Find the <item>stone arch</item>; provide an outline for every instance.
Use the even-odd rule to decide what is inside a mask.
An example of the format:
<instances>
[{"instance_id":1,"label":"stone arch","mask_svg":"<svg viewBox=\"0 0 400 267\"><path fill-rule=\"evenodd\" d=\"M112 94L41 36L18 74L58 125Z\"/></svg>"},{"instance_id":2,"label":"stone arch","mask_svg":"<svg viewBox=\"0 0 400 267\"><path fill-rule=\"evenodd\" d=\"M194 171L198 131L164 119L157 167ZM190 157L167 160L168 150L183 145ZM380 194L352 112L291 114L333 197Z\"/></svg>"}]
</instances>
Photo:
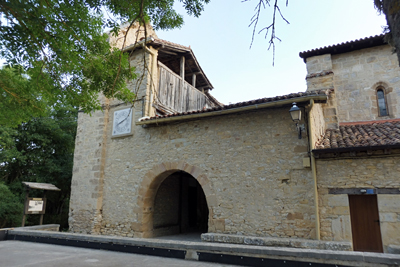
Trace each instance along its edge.
<instances>
[{"instance_id":1,"label":"stone arch","mask_svg":"<svg viewBox=\"0 0 400 267\"><path fill-rule=\"evenodd\" d=\"M373 90L377 91L379 89L383 89L385 93L386 94L387 94L393 91L393 88L388 85L388 83L381 81L377 82L372 86L372 88Z\"/></svg>"},{"instance_id":2,"label":"stone arch","mask_svg":"<svg viewBox=\"0 0 400 267\"><path fill-rule=\"evenodd\" d=\"M137 204L138 209L137 212L138 224L134 230L139 234L137 235L146 238L153 237L153 217L155 196L156 196L158 189L162 182L170 175L178 171L183 171L189 174L198 181L202 188L206 199L209 211L209 221L208 226L209 230L213 229L214 223L212 210L217 206L217 201L215 193L210 182L203 169L189 164L180 160L179 162L165 162L157 165L147 172L142 181L139 187L138 193Z\"/></svg>"},{"instance_id":3,"label":"stone arch","mask_svg":"<svg viewBox=\"0 0 400 267\"><path fill-rule=\"evenodd\" d=\"M392 103L391 94L389 93L393 92L393 87L390 87L388 83L382 81L378 81L380 82L376 82L372 87L372 90L374 90L374 94L372 97L373 100L375 100L375 105L372 106L376 107L376 112L374 112L376 116L381 117L392 116L392 115L397 113L397 105L396 105ZM383 116L381 115L379 111L378 94L378 90L382 90L384 94L384 98L388 114L389 115Z\"/></svg>"}]
</instances>

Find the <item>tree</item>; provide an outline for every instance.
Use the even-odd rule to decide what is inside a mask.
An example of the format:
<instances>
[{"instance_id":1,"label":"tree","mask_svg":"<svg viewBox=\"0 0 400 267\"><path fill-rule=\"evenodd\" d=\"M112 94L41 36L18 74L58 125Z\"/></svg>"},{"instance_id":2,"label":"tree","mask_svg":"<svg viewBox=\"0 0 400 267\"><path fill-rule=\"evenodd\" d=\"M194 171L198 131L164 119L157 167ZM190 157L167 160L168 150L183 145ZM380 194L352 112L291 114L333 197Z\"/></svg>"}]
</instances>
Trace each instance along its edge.
<instances>
[{"instance_id":1,"label":"tree","mask_svg":"<svg viewBox=\"0 0 400 267\"><path fill-rule=\"evenodd\" d=\"M400 66L400 0L374 0L375 6L379 11L384 13L386 17L387 24L386 33L387 31L386 39L388 43L392 46L397 54Z\"/></svg>"},{"instance_id":2,"label":"tree","mask_svg":"<svg viewBox=\"0 0 400 267\"><path fill-rule=\"evenodd\" d=\"M182 25L183 19L173 8L174 0L138 0L132 1L110 0L71 0L67 1L49 0L35 0L21 1L5 0L0 2L0 37L0 54L12 67L17 65L22 68L21 73L26 75L27 80L21 88L18 77L12 76L12 82L6 82L12 74L8 71L0 72L0 89L2 110L6 109L9 113L13 113L15 121L5 120L0 121L2 125L18 125L19 122L28 120L30 112L39 113L44 112L39 101L44 100L47 105L67 101L70 105L78 106L87 113L101 108L97 95L101 93L110 98L115 97L126 102L132 102L136 95L127 88L127 81L135 78L134 69L129 66L128 55L117 49L111 47L107 40L107 35L103 34L103 26L111 27L113 33L118 32L120 23L127 21L132 24L136 22L143 24L151 21L156 29L173 29ZM184 6L190 15L199 16L205 4L210 0L179 0ZM27 108L27 112L18 113L17 104ZM104 11L111 16L106 18L102 15Z\"/></svg>"},{"instance_id":3,"label":"tree","mask_svg":"<svg viewBox=\"0 0 400 267\"><path fill-rule=\"evenodd\" d=\"M399 64L400 66L400 0L374 0L374 4L378 11L384 13L386 17L387 22L387 26L384 31L386 34L385 38L388 43L393 47L394 52L396 52L398 57ZM279 37L277 37L276 32L276 19L279 17L284 21L289 24L289 22L283 15L280 8L282 2L278 0L257 0L257 3L255 7L255 15L251 18L251 22L249 26L253 26L253 30L252 41L253 42L262 10L268 7L272 7L273 13L271 20L271 24L262 27L257 33L265 33L265 38L269 38L269 45L268 49L273 48L273 52L275 55L275 40L281 41ZM286 6L288 6L289 0L284 0ZM250 0L244 0L247 1L252 1Z\"/></svg>"},{"instance_id":4,"label":"tree","mask_svg":"<svg viewBox=\"0 0 400 267\"><path fill-rule=\"evenodd\" d=\"M15 226L21 223L22 214L23 208L23 204L19 201L18 197L13 194L8 187L8 186L1 182L0 183L0 228L3 228L7 226Z\"/></svg>"},{"instance_id":5,"label":"tree","mask_svg":"<svg viewBox=\"0 0 400 267\"><path fill-rule=\"evenodd\" d=\"M275 40L282 41L276 34L276 20L278 16L285 22L289 25L289 21L284 17L278 4L278 0L274 0L274 2L272 6L273 10L272 19L270 24L261 28L258 32L258 34L265 33L265 38L267 38L270 34L268 50L272 47L273 51L273 64L274 66L275 54ZM252 46L262 10L267 7L271 7L272 0L259 0L255 7L255 12L252 18L249 27L251 26L253 27L252 34L252 38L251 42L250 47ZM288 0L284 0L286 1L286 6L288 6ZM243 0L246 1L252 1L250 0Z\"/></svg>"},{"instance_id":6,"label":"tree","mask_svg":"<svg viewBox=\"0 0 400 267\"><path fill-rule=\"evenodd\" d=\"M44 111L42 100L47 105L67 101L87 112L101 108L97 95L101 93L110 98L115 97L126 102L133 102L136 93L127 89L127 81L136 78L134 69L129 66L128 55L117 49L111 48L103 31L105 27L111 28L113 34L117 33L122 22L145 24L151 22L155 29L170 29L179 28L183 23L182 17L173 8L174 2L180 2L185 8L187 13L196 17L200 15L204 7L210 0L133 0L129 1L113 0L72 0L68 1L50 0L35 0L21 1L5 0L0 2L0 56L13 66L21 66L20 74L28 78L27 85L21 86L18 77L10 77L10 71L0 71L0 90L2 111L6 110L8 114L12 114L12 120L0 120L0 124L16 125ZM288 0L255 0L255 12L250 24L253 28L253 40L255 33L265 33L265 37L269 39L269 48L275 49L275 41L280 40L276 33L276 22L279 18L288 23L279 6L288 5ZM399 54L400 52L400 25L397 21L400 8L399 0L374 0L376 7L386 14L388 25ZM273 13L270 24L258 28L261 12L268 7L272 8ZM24 108L24 113L17 109L18 105Z\"/></svg>"},{"instance_id":7,"label":"tree","mask_svg":"<svg viewBox=\"0 0 400 267\"><path fill-rule=\"evenodd\" d=\"M73 107L61 104L47 111L47 116L32 119L28 122L22 123L16 128L0 126L0 187L1 192L5 192L5 198L4 203L0 205L0 224L3 223L9 226L15 226L15 216L19 216L18 221L18 225L21 221L22 208L20 208L24 200L23 181L48 183L55 184L61 191L47 194L47 204L45 220L52 219L54 224L56 222L61 224L63 228L67 228L68 208L73 162L73 157L77 119L77 109ZM15 209L11 209L12 205L6 203L13 203L19 210L17 214ZM30 218L30 221L39 219L37 216ZM43 192L32 192L39 195ZM56 215L52 218L51 214Z\"/></svg>"},{"instance_id":8,"label":"tree","mask_svg":"<svg viewBox=\"0 0 400 267\"><path fill-rule=\"evenodd\" d=\"M2 89L0 92L0 108L2 111L0 114L0 125L18 125L23 122L24 119L41 115L46 108L47 94L41 92L45 87L47 92L51 91L49 87L49 79L44 79L42 78L40 83L29 80L26 75L28 75L26 71L20 66L11 67L7 66L0 70L0 88Z\"/></svg>"}]
</instances>

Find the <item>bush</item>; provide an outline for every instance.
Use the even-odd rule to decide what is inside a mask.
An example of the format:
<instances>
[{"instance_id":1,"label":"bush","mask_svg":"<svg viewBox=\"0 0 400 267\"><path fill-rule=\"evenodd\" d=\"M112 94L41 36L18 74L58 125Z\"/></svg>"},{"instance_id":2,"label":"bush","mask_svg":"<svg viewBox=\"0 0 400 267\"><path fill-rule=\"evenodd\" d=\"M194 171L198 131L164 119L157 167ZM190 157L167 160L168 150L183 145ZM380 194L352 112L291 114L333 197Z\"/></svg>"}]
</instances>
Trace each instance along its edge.
<instances>
[{"instance_id":1,"label":"bush","mask_svg":"<svg viewBox=\"0 0 400 267\"><path fill-rule=\"evenodd\" d=\"M3 183L0 183L0 228L20 226L22 218L23 211L24 205L19 202L19 198L12 193L9 189L8 186Z\"/></svg>"}]
</instances>

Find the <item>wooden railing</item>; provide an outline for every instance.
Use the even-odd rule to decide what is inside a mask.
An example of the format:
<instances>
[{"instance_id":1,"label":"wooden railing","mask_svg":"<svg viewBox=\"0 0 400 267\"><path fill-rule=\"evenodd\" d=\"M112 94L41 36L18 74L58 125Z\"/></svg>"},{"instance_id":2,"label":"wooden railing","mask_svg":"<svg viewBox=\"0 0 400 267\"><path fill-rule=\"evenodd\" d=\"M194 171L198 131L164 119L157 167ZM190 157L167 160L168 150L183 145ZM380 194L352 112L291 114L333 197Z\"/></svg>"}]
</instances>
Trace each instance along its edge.
<instances>
[{"instance_id":1,"label":"wooden railing","mask_svg":"<svg viewBox=\"0 0 400 267\"><path fill-rule=\"evenodd\" d=\"M165 113L185 112L199 110L214 106L214 104L210 101L206 95L188 83L172 71L166 66L160 62L158 62L159 74L159 86L156 93L155 100L155 107Z\"/></svg>"}]
</instances>

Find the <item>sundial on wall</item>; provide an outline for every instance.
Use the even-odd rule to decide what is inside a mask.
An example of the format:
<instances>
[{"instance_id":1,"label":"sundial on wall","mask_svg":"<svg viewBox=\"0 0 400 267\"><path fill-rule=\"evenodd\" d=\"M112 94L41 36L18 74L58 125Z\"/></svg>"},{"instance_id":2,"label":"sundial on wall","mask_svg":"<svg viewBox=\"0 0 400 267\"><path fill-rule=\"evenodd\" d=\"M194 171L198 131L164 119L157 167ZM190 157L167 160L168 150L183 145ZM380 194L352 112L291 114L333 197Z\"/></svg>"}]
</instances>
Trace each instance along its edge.
<instances>
[{"instance_id":1,"label":"sundial on wall","mask_svg":"<svg viewBox=\"0 0 400 267\"><path fill-rule=\"evenodd\" d=\"M132 109L130 108L126 108L128 109L119 110L114 112L114 116L113 131L112 135L114 136L123 134L127 134L131 133L132 113Z\"/></svg>"}]
</instances>

